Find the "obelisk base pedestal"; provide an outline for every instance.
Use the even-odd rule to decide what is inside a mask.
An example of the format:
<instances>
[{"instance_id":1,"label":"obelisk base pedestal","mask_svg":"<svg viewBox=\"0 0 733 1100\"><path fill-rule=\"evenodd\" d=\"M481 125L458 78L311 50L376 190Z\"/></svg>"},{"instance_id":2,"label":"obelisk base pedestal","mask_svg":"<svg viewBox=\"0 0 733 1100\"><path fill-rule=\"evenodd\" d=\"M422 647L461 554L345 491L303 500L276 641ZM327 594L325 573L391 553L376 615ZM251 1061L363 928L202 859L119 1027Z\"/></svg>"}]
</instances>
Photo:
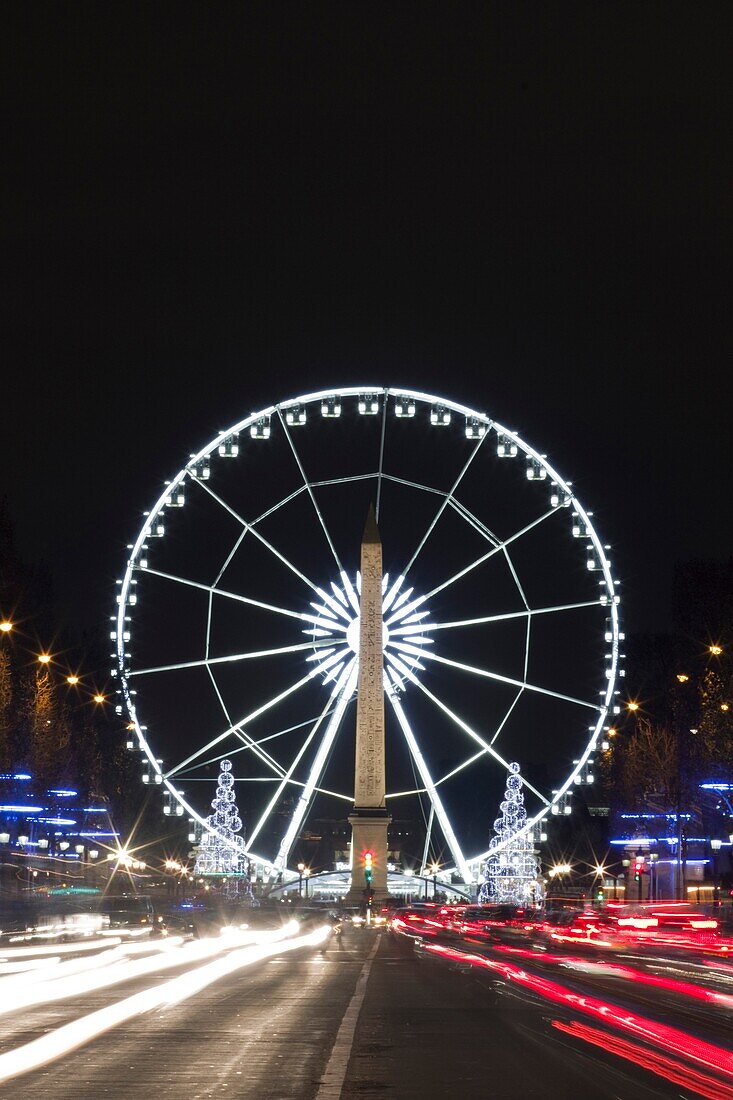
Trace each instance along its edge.
<instances>
[{"instance_id":1,"label":"obelisk base pedestal","mask_svg":"<svg viewBox=\"0 0 733 1100\"><path fill-rule=\"evenodd\" d=\"M366 897L366 883L363 872L365 852L372 851L372 891L375 902L381 902L389 896L387 881L387 857L388 847L387 832L391 817L383 810L372 808L366 808L360 811L356 809L348 818L352 828L352 872L350 888L345 899L346 904L353 905L364 904Z\"/></svg>"}]
</instances>

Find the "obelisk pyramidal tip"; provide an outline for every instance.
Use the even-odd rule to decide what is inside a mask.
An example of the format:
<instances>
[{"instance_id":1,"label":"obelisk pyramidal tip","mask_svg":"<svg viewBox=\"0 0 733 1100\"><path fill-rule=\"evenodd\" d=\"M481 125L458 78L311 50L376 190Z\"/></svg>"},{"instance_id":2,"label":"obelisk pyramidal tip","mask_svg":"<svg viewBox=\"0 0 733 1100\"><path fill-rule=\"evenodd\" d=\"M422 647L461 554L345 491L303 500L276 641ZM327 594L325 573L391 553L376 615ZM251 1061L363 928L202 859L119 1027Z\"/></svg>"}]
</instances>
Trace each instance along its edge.
<instances>
[{"instance_id":1,"label":"obelisk pyramidal tip","mask_svg":"<svg viewBox=\"0 0 733 1100\"><path fill-rule=\"evenodd\" d=\"M373 504L370 504L365 526L362 539L362 545L381 545L381 539L377 523Z\"/></svg>"}]
</instances>

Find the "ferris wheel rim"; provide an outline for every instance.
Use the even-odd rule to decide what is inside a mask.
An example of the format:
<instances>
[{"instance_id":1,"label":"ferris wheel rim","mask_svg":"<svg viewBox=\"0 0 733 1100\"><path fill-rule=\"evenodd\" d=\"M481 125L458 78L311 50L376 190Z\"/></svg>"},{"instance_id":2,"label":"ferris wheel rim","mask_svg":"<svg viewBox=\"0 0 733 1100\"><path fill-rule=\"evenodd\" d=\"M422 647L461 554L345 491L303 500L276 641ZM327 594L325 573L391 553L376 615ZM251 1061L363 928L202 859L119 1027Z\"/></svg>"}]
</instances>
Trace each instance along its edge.
<instances>
[{"instance_id":1,"label":"ferris wheel rim","mask_svg":"<svg viewBox=\"0 0 733 1100\"><path fill-rule=\"evenodd\" d=\"M585 540L592 546L597 558L599 575L608 595L606 609L611 622L606 689L600 693L604 701L597 707L598 716L587 743L565 780L543 808L527 822L527 829L534 829L563 799L575 784L596 749L604 724L612 708L618 674L620 630L616 586L606 551L589 513L573 491L571 482L566 481L544 455L529 444L516 431L509 429L487 414L448 398L409 388L362 385L324 389L289 398L250 414L216 435L188 461L166 485L145 519L135 541L131 546L120 588L116 621L116 672L119 676L124 705L134 726L139 748L156 774L156 779L192 819L205 826L204 820L160 768L137 715L137 709L129 683L124 626L131 585L139 556L149 536L151 524L164 512L173 492L189 478L193 479L195 466L214 453L227 440L266 418L278 416L282 422L282 412L334 398L377 397L383 401L383 433L388 399L406 399L433 407L438 406L483 425L486 435L491 430L513 443L516 448L546 471L543 476L559 487L565 496L565 502L583 522ZM480 864L488 856L488 851L466 859L468 867ZM269 865L273 862L248 849L248 857L258 864ZM516 704L523 689L521 688L512 706Z\"/></svg>"}]
</instances>

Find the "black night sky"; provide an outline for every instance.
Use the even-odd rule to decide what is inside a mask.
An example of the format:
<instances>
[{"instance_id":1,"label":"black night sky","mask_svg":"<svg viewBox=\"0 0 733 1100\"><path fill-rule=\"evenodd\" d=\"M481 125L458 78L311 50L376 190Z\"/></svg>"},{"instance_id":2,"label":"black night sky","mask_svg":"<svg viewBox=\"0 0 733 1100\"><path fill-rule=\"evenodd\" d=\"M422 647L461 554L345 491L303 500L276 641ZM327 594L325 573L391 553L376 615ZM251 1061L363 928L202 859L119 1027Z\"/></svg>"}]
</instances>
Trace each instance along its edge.
<instances>
[{"instance_id":1,"label":"black night sky","mask_svg":"<svg viewBox=\"0 0 733 1100\"><path fill-rule=\"evenodd\" d=\"M592 508L622 584L627 631L667 628L673 564L691 557L728 558L732 543L730 424L731 87L729 5L628 4L114 5L18 5L4 28L6 133L3 156L3 484L23 555L49 563L60 611L81 630L107 621L128 543L165 479L217 431L259 407L322 386L370 383L424 388L487 411L548 454Z\"/></svg>"}]
</instances>

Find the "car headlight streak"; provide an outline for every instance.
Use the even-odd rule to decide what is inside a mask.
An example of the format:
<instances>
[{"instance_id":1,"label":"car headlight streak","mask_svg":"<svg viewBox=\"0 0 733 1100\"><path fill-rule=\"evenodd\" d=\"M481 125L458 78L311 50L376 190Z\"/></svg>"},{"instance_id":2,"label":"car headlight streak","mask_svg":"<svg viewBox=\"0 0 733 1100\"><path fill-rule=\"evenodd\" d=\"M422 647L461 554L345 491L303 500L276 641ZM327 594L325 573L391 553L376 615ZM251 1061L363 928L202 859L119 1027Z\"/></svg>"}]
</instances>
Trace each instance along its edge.
<instances>
[{"instance_id":1,"label":"car headlight streak","mask_svg":"<svg viewBox=\"0 0 733 1100\"><path fill-rule=\"evenodd\" d=\"M4 1081L35 1069L66 1054L100 1036L112 1028L147 1012L180 1003L223 977L275 955L324 942L331 933L330 926L324 925L305 935L296 935L298 922L292 921L280 929L235 937L231 935L187 945L200 951L174 951L174 960L146 960L181 966L183 954L188 958L202 958L206 954L221 953L222 957L193 968L182 974L75 1020L0 1056L0 1081Z\"/></svg>"}]
</instances>

